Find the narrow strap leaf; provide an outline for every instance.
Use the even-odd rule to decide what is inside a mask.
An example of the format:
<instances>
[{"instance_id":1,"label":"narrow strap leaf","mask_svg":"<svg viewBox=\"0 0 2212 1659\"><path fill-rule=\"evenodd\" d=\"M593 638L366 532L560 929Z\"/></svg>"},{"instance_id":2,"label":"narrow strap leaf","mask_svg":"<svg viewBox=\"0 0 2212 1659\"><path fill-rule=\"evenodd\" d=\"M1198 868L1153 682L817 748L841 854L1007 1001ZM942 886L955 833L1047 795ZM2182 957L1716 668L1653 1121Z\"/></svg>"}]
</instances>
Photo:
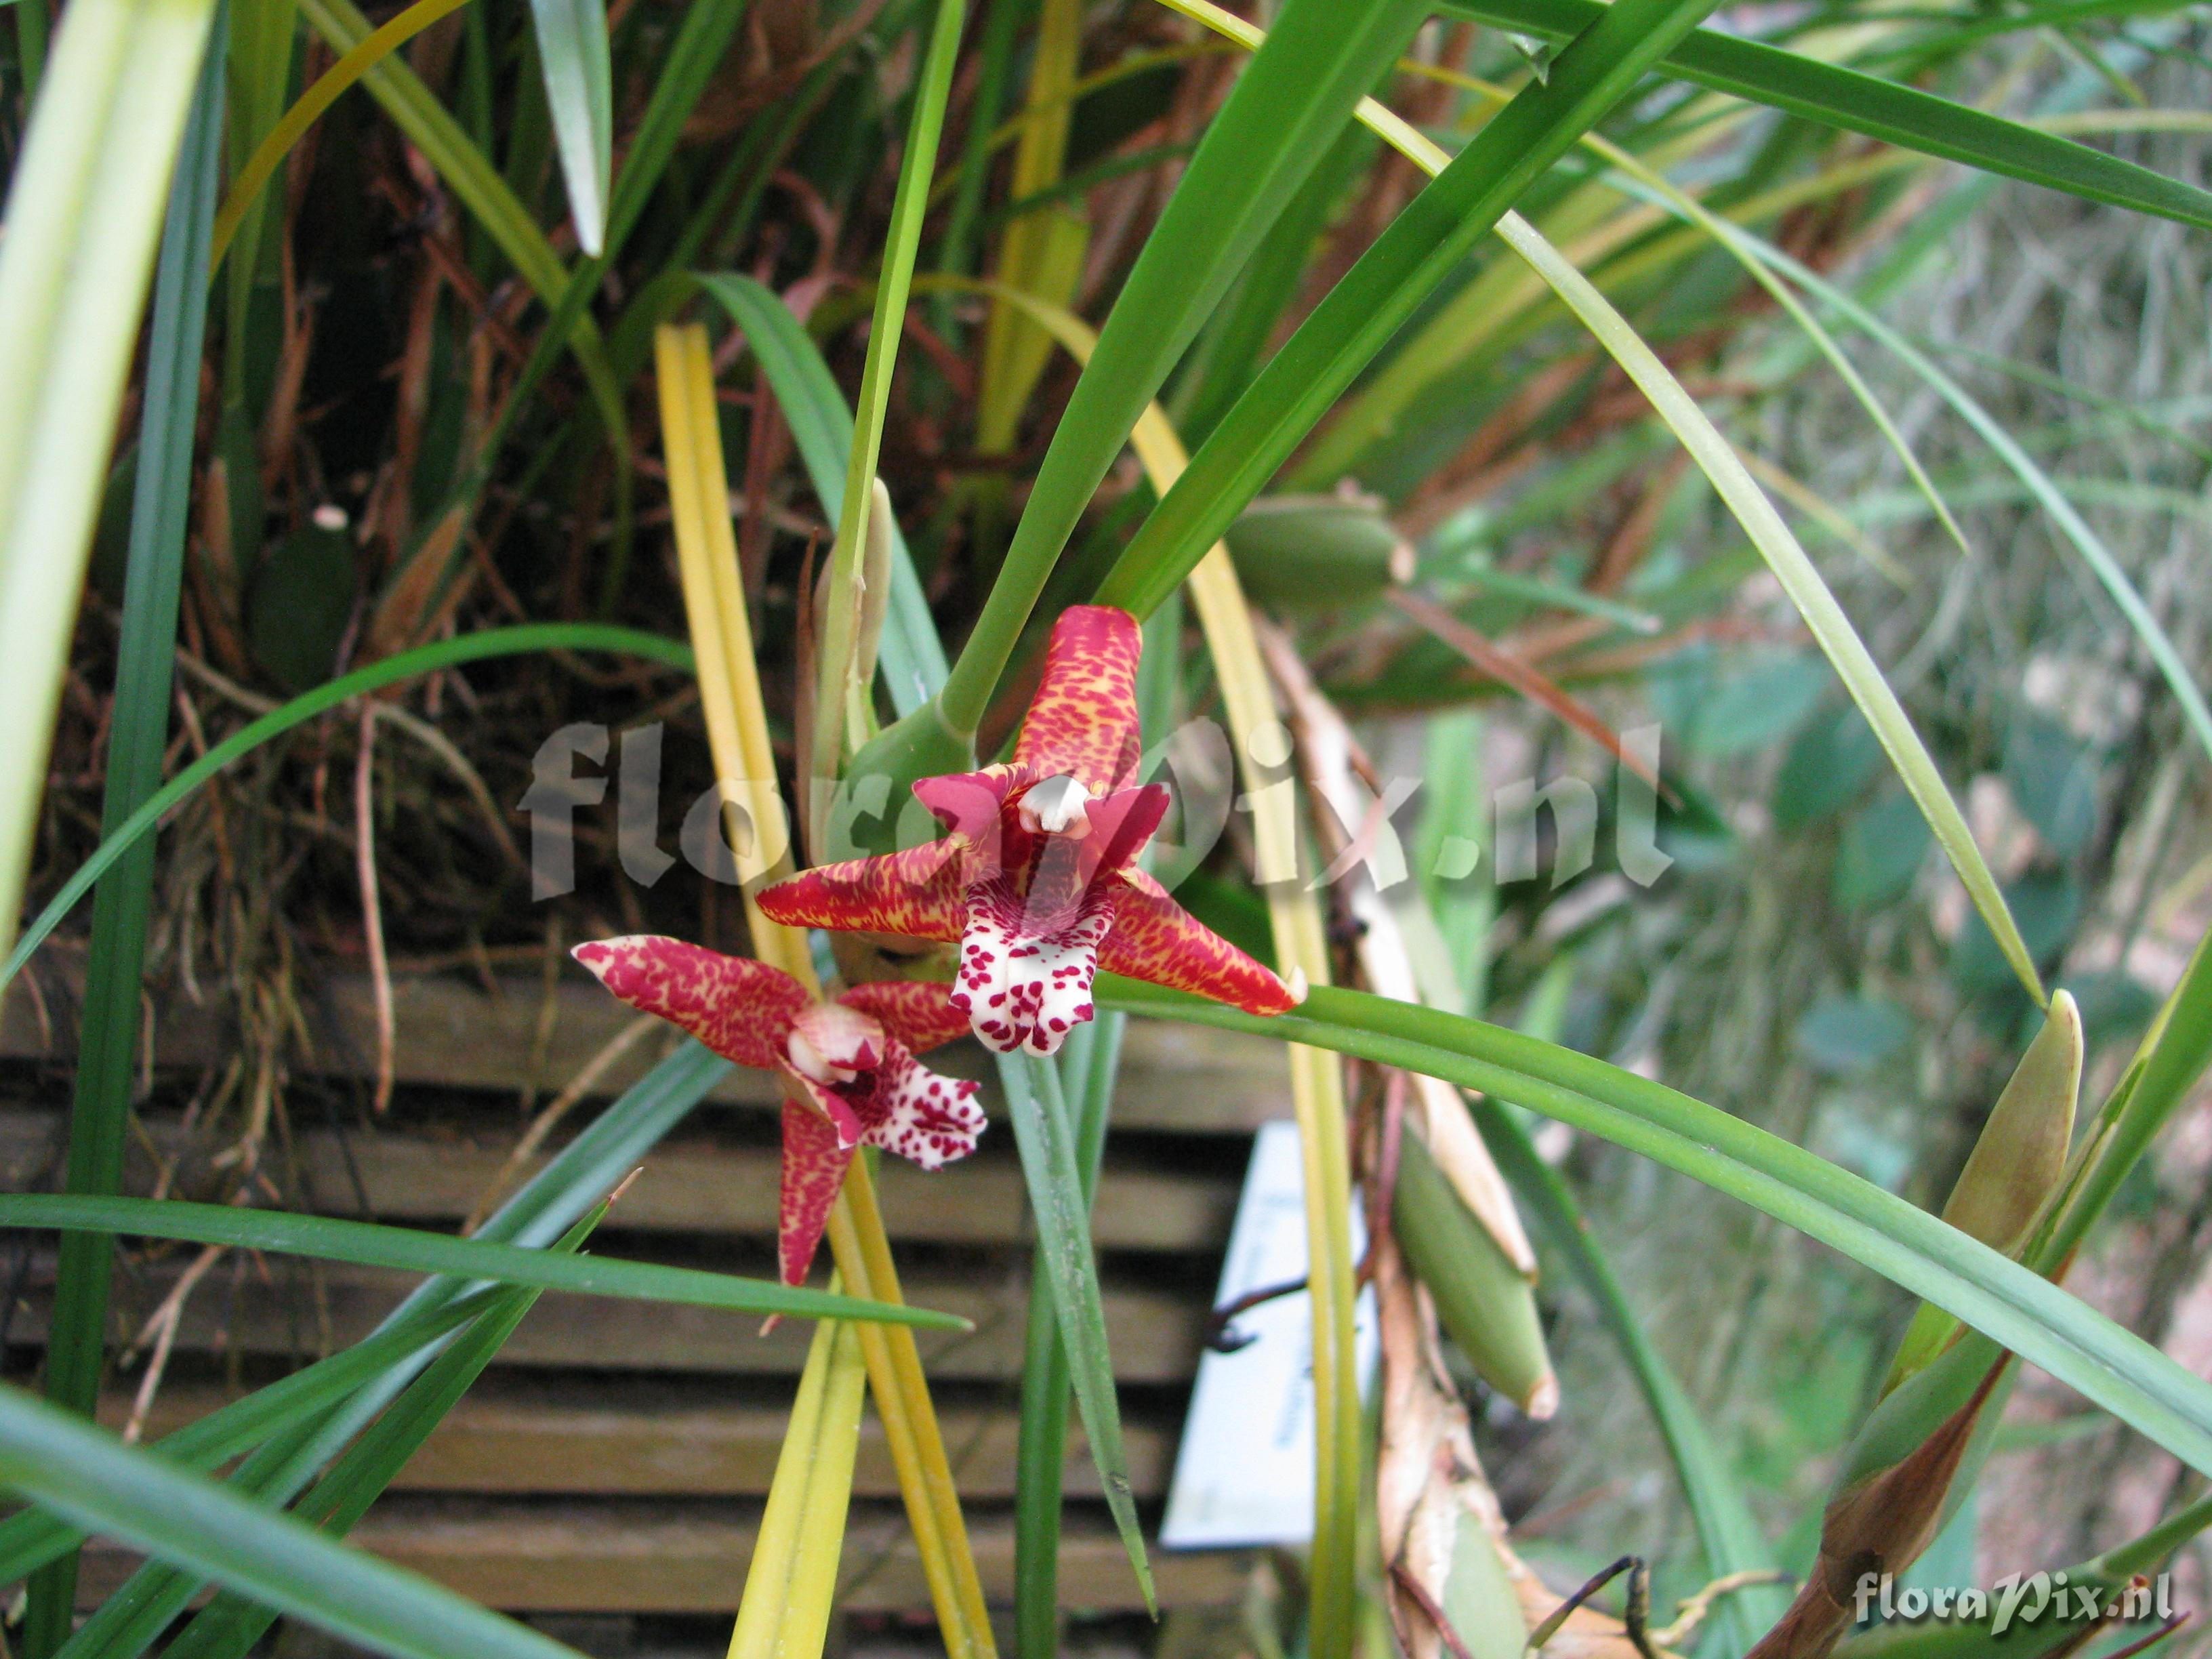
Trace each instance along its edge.
<instances>
[{"instance_id":1,"label":"narrow strap leaf","mask_svg":"<svg viewBox=\"0 0 2212 1659\"><path fill-rule=\"evenodd\" d=\"M1671 47L1656 66L1661 72L1828 125L2088 199L2212 228L2212 193L2073 141L1890 81L1733 35L1701 28ZM1577 33L1607 9L1598 0L1440 0L1439 9L1500 27L1559 40Z\"/></svg>"},{"instance_id":2,"label":"narrow strap leaf","mask_svg":"<svg viewBox=\"0 0 2212 1659\"><path fill-rule=\"evenodd\" d=\"M164 1237L623 1298L667 1302L768 1315L878 1320L935 1328L966 1329L969 1322L957 1316L866 1301L707 1271L595 1256L568 1255L494 1242L338 1218L179 1201L60 1194L0 1194L0 1227L46 1228Z\"/></svg>"}]
</instances>

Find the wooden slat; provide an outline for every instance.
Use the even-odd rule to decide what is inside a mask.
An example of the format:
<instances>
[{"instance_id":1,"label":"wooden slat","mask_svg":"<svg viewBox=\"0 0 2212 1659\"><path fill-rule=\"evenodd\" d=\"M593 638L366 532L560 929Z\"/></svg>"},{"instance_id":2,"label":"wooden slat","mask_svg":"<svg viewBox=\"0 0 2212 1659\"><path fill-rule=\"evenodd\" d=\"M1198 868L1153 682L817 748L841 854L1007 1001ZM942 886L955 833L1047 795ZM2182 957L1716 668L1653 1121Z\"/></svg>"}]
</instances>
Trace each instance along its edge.
<instances>
[{"instance_id":1,"label":"wooden slat","mask_svg":"<svg viewBox=\"0 0 2212 1659\"><path fill-rule=\"evenodd\" d=\"M550 1294L543 1297L502 1349L499 1364L604 1370L785 1375L799 1370L812 1328L805 1321L787 1321L765 1337L749 1316L697 1307ZM250 1270L240 1284L220 1269L205 1279L187 1303L176 1346L186 1353L226 1347L249 1354L299 1354L359 1341L415 1281L407 1275L339 1264L295 1266L287 1277L267 1282ZM915 1273L903 1285L909 1304L954 1313L975 1322L972 1333L921 1330L916 1339L931 1377L949 1381L1004 1381L1018 1376L1024 1347L1024 1286L1010 1278L996 1284ZM1117 1377L1126 1382L1178 1382L1192 1376L1208 1310L1200 1302L1153 1290L1109 1284L1103 1300ZM34 1261L12 1328L16 1341L42 1341L50 1305L52 1261ZM176 1271L173 1264L146 1271L119 1289L119 1301L136 1317L150 1311Z\"/></svg>"},{"instance_id":2,"label":"wooden slat","mask_svg":"<svg viewBox=\"0 0 2212 1659\"><path fill-rule=\"evenodd\" d=\"M394 1481L394 1491L457 1493L732 1498L760 1496L767 1491L789 1419L789 1405L712 1404L702 1389L678 1391L647 1385L592 1388L573 1381L511 1378L482 1384L458 1404ZM961 1494L969 1503L1012 1498L1018 1417L1009 1408L954 1407L943 1411L941 1424ZM1124 1424L1128 1472L1137 1497L1149 1498L1164 1494L1176 1445L1170 1431L1157 1424L1132 1420ZM878 1420L865 1416L854 1483L860 1496L893 1498L899 1490ZM208 1388L165 1389L147 1423L149 1437L168 1434L223 1403L229 1396ZM1072 1427L1065 1484L1071 1497L1096 1497L1099 1483L1079 1425ZM118 1393L102 1402L101 1419L113 1428L127 1420L131 1398Z\"/></svg>"},{"instance_id":3,"label":"wooden slat","mask_svg":"<svg viewBox=\"0 0 2212 1659\"><path fill-rule=\"evenodd\" d=\"M731 1506L609 1502L591 1507L417 1498L380 1503L352 1535L352 1541L486 1604L512 1612L727 1613L737 1606L754 1534L754 1517ZM855 1505L842 1559L837 1605L848 1612L899 1611L927 1607L927 1590L902 1516L894 1504ZM1085 1517L1072 1518L1061 1540L1060 1599L1073 1612L1133 1611L1142 1607L1128 1564L1111 1529ZM1208 1553L1152 1556L1161 1601L1177 1606L1221 1605L1241 1597L1249 1557L1241 1553ZM987 1596L1001 1604L1012 1598L1012 1530L1004 1515L977 1516L970 1534ZM134 1562L113 1547L97 1545L88 1550L79 1597L87 1603L113 1589Z\"/></svg>"},{"instance_id":4,"label":"wooden slat","mask_svg":"<svg viewBox=\"0 0 2212 1659\"><path fill-rule=\"evenodd\" d=\"M404 1128L379 1127L340 1137L327 1129L295 1133L294 1145L301 1188L331 1213L359 1214L358 1180L371 1216L386 1222L453 1224L469 1213L504 1167L515 1138L512 1132L454 1139ZM624 1230L769 1237L777 1224L777 1155L770 1147L730 1146L695 1136L664 1144L645 1161L645 1173L626 1193L612 1224ZM895 1240L964 1244L1026 1243L1030 1237L1022 1180L1009 1136L1000 1132L976 1156L931 1175L898 1159L884 1160L878 1183L887 1227ZM1097 1245L1106 1249L1212 1252L1224 1246L1237 1195L1232 1177L1110 1166L1102 1176L1093 1230ZM22 1190L41 1178L58 1146L57 1114L0 1109L0 1189ZM155 1116L146 1121L149 1136L165 1158L173 1156L184 1140L176 1118ZM155 1171L143 1157L134 1160L134 1191L149 1191ZM543 1165L539 1158L525 1163L517 1182Z\"/></svg>"},{"instance_id":5,"label":"wooden slat","mask_svg":"<svg viewBox=\"0 0 2212 1659\"><path fill-rule=\"evenodd\" d=\"M500 1090L561 1087L624 1027L631 1014L578 970L546 993L536 981L508 981L499 996L453 976L400 978L394 986L397 1075L401 1083ZM1260 1038L1138 1019L1131 1024L1115 1103L1115 1121L1126 1128L1237 1133L1291 1112L1280 1047ZM293 1063L295 1073L361 1078L373 1075L376 1048L372 993L366 977L338 975L301 990L313 1053ZM57 954L35 966L40 995L13 986L0 1004L0 1056L35 1059L74 1057L76 1001L68 955ZM156 1063L202 1067L229 1056L234 1047L222 1012L179 996L158 1010L155 1022ZM718 1101L772 1103L775 1086L764 1074L739 1070L712 1093ZM932 1061L947 1071L988 1079L988 1066L980 1046L962 1042ZM633 1051L608 1070L602 1092L611 1095L638 1079L662 1051ZM987 1087L987 1108L999 1110L994 1091Z\"/></svg>"}]
</instances>

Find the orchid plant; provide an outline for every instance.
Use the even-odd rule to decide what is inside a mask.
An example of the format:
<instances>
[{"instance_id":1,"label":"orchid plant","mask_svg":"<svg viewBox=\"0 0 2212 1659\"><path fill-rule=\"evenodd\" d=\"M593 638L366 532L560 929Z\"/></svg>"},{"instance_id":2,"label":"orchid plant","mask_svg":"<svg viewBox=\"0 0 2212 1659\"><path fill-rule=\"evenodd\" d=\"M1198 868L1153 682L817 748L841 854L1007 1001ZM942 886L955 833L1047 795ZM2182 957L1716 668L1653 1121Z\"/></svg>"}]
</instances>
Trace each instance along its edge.
<instances>
[{"instance_id":1,"label":"orchid plant","mask_svg":"<svg viewBox=\"0 0 2212 1659\"><path fill-rule=\"evenodd\" d=\"M2059 1285L2212 1052L2212 948L2169 977L2166 1004L2092 1123L2077 1134L2084 1012L2046 976L1947 781L1987 758L1925 742L1764 480L1889 574L1861 521L1765 457L1767 428L1741 417L1833 367L1949 539L1971 558L1968 533L1831 337L1837 319L1903 365L2023 490L2133 630L2143 681L2212 750L2200 667L2029 450L1879 311L1966 168L2212 230L2212 192L2079 138L2178 143L2207 130L2199 99L2146 109L2136 65L2188 58L2203 21L2152 0L2012 9L1757 6L1702 28L1713 0L417 0L374 21L354 0L18 0L0 33L0 138L12 148L0 242L0 695L24 727L0 770L0 943L74 836L104 823L0 972L11 976L96 883L64 1193L0 1194L0 1225L67 1233L54 1270L41 1401L0 1387L0 1583L29 1577L10 1650L39 1659L135 1659L179 1616L168 1651L245 1659L280 1609L404 1659L575 1659L543 1633L349 1549L329 1535L360 1516L550 1287L818 1320L748 1568L733 1659L813 1659L830 1619L864 1393L872 1394L948 1650L996 1659L975 1553L915 1330L962 1322L904 1302L869 1155L894 1152L927 1170L969 1155L986 1127L982 1089L921 1058L970 1032L994 1055L1035 1231L1011 1593L1023 1659L1062 1649L1055 1577L1071 1397L1141 1595L1153 1594L1120 1426L1091 1221L1126 1016L1278 1040L1301 1129L1311 1297L1313 1547L1301 1573L1303 1650L1349 1659L1371 1597L1409 1659L1447 1653L1653 1659L1639 1571L1613 1620L1546 1583L1510 1541L1445 1336L1483 1384L1535 1418L1555 1400L1526 1206L1582 1276L1680 1474L1716 1614L1716 1652L1822 1659L1850 1635L1839 1592L1868 1564L1906 1566L1970 1487L2013 1377L2029 1364L2212 1476L2212 1388ZM329 745L355 744L354 874L377 997L380 1102L396 1071L381 898L410 839L387 837L379 723L397 726L462 781L507 851L510 828L465 755L399 702L499 656L655 664L592 689L620 700L649 672L693 673L715 772L757 823L787 771L804 804L860 776L907 787L941 832L924 844L794 872L746 866L756 957L639 930L574 951L612 995L695 1037L605 1110L467 1237L271 1213L252 1154L282 1088L258 1085L246 1153L212 1160L234 1202L124 1197L156 881L150 836L221 769L285 732L314 744L299 815L323 836ZM2026 1052L1940 1215L1659 1078L1664 1044L1617 1066L1559 1042L1572 955L1553 929L1612 927L1574 892L1504 924L1461 879L1498 850L1468 726L1430 726L1420 878L1389 884L1358 855L1388 827L1359 708L1431 711L1507 692L1625 753L1605 721L1621 686L1755 625L1760 640L1808 636L1984 933ZM1773 1571L1785 1547L1718 1451L1577 1208L1569 1171L1538 1155L1524 1117L1613 1143L1792 1226L1921 1301L1856 1440L1808 1521L1793 1604ZM118 1237L270 1249L433 1273L374 1334L172 1437L157 1456L85 1421L101 1401ZM781 1091L776 1285L598 1255L573 1260L618 1182L730 1063L769 1073ZM1272 966L1186 910L1144 865L1171 803L1143 781L1136 680L1146 629L1204 638L1175 695L1218 699L1245 762L1280 734L1285 789L1251 787L1254 869L1190 902L1266 912ZM407 331L392 366L392 456L335 441L322 380ZM925 945L909 975L822 992L802 927ZM130 520L113 697L106 616L77 628L88 556L112 506ZM2076 1585L2126 1583L2212 1522L2192 1503L2079 1569ZM76 1549L88 1532L149 1559L77 1626ZM665 485L690 640L635 554ZM978 763L1042 617L1043 669L1005 757ZM1381 1386L1363 1419L1352 1310L1357 1273L1380 1307ZM1480 1018L1504 939L1532 983L1522 1030ZM1995 1633L1972 1627L1904 1632L1923 1659L1995 1659ZM1735 529L1682 530L1677 483L1693 462ZM819 584L790 580L816 526L787 460L836 523ZM343 97L374 142L301 143ZM299 692L228 735L202 733L216 707ZM573 559L551 582L532 526L573 526ZM202 757L163 783L179 704ZM1055 347L1081 360L1065 398L1036 396ZM415 298L384 310L294 301L318 291ZM2147 823L2178 823L2184 780L2166 774ZM662 471L632 421L659 393ZM872 306L852 403L845 332ZM1847 273L1872 243L1903 251L1860 285ZM453 50L400 51L443 18ZM803 1285L826 1237L836 1284ZM741 468L725 464L724 427L747 430Z\"/></svg>"}]
</instances>

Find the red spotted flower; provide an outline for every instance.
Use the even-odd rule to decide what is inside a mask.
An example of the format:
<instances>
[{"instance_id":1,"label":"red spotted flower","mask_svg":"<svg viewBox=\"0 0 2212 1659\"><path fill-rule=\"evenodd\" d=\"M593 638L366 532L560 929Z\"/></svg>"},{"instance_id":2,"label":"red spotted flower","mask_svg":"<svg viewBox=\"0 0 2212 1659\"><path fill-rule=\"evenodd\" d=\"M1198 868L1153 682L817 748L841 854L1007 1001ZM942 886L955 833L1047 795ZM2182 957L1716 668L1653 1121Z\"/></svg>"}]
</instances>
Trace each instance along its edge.
<instances>
[{"instance_id":1,"label":"red spotted flower","mask_svg":"<svg viewBox=\"0 0 2212 1659\"><path fill-rule=\"evenodd\" d=\"M985 1122L975 1083L942 1076L922 1066L914 1056L963 1034L967 1018L951 1007L946 986L917 982L861 984L829 1002L817 1002L793 977L762 962L726 956L668 937L627 936L578 945L573 954L621 1000L680 1026L713 1051L742 1066L775 1073L784 1088L778 1255L785 1283L803 1283L856 1146L875 1145L933 1170L973 1151Z\"/></svg>"},{"instance_id":2,"label":"red spotted flower","mask_svg":"<svg viewBox=\"0 0 2212 1659\"><path fill-rule=\"evenodd\" d=\"M1164 786L1131 787L1141 751L1133 687L1142 634L1128 612L1085 605L1067 610L1054 626L1042 681L1010 763L918 781L913 792L950 832L933 843L889 855L821 866L761 891L761 909L781 922L959 943L960 960L949 1004L967 1014L977 1036L994 1050L1054 1054L1074 1025L1092 1018L1092 981L1099 968L1267 1014L1285 1012L1300 999L1273 974L1192 918L1134 860L1159 824L1170 801Z\"/></svg>"}]
</instances>

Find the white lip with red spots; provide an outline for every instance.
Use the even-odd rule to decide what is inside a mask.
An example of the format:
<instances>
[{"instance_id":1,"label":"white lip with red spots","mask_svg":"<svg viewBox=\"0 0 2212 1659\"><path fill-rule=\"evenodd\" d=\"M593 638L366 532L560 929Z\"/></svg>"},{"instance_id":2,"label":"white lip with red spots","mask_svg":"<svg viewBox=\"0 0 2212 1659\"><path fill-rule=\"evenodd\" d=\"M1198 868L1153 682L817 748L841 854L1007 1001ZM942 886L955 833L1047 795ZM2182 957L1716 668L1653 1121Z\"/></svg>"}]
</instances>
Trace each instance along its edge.
<instances>
[{"instance_id":1,"label":"white lip with red spots","mask_svg":"<svg viewBox=\"0 0 2212 1659\"><path fill-rule=\"evenodd\" d=\"M968 896L968 919L961 943L961 959L950 1003L969 1016L974 1030L984 1045L1004 1054L1023 1049L1044 1056L1056 1053L1070 1030L1093 1018L1092 988L1099 949L1113 923L1115 890L1103 884L1096 884L1052 922L1041 922L1007 879L1000 878L972 887Z\"/></svg>"},{"instance_id":2,"label":"white lip with red spots","mask_svg":"<svg viewBox=\"0 0 2212 1659\"><path fill-rule=\"evenodd\" d=\"M985 1125L985 1113L976 1099L978 1083L945 1077L924 1066L901 1046L893 1042L876 1075L874 1107L880 1115L864 1133L866 1142L908 1159L930 1171L973 1152Z\"/></svg>"},{"instance_id":3,"label":"white lip with red spots","mask_svg":"<svg viewBox=\"0 0 2212 1659\"><path fill-rule=\"evenodd\" d=\"M944 1076L926 1067L875 1019L841 1003L816 1004L798 1016L787 1039L786 1075L794 1097L814 1109L836 1131L841 1152L866 1143L891 1151L933 1170L973 1151L986 1121L975 1098L979 1085Z\"/></svg>"}]
</instances>

